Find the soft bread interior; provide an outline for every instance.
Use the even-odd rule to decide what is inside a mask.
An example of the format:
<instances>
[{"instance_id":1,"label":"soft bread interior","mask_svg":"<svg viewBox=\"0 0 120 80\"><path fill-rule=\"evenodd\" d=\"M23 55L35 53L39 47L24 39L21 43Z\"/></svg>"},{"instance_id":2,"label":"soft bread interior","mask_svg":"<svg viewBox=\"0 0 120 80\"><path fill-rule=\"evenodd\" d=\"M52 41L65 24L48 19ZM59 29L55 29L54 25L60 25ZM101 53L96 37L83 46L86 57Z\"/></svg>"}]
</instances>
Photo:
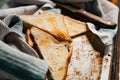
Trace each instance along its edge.
<instances>
[{"instance_id":1,"label":"soft bread interior","mask_svg":"<svg viewBox=\"0 0 120 80\"><path fill-rule=\"evenodd\" d=\"M39 49L39 50L41 53L43 57L48 63L50 67L49 68L50 71L54 80L64 80L67 72L68 64L69 59L71 55L71 51L69 42L63 41L65 42L60 42L48 33L41 30L35 27L32 27L31 30L31 34L32 34L37 45Z\"/></svg>"},{"instance_id":2,"label":"soft bread interior","mask_svg":"<svg viewBox=\"0 0 120 80\"><path fill-rule=\"evenodd\" d=\"M66 16L64 16L64 22L66 26L70 36L73 37L81 34L87 31L88 31L88 29L86 23L76 20Z\"/></svg>"},{"instance_id":3,"label":"soft bread interior","mask_svg":"<svg viewBox=\"0 0 120 80\"><path fill-rule=\"evenodd\" d=\"M70 44L73 46L73 50L72 54L68 68L67 76L66 80L99 80L100 78L102 66L103 57L102 57L104 53L105 49L105 45L100 41L99 37L94 34L90 31L89 31L85 33L74 38L73 37L73 42ZM107 68L106 66L105 68Z\"/></svg>"}]
</instances>

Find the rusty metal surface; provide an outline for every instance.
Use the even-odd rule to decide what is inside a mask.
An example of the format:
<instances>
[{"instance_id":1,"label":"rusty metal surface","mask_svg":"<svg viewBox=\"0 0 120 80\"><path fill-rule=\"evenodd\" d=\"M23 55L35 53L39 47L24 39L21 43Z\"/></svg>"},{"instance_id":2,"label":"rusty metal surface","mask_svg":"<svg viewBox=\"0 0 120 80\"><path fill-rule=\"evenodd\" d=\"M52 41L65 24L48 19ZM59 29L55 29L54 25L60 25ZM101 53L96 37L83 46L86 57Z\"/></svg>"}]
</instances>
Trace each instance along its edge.
<instances>
[{"instance_id":1,"label":"rusty metal surface","mask_svg":"<svg viewBox=\"0 0 120 80\"><path fill-rule=\"evenodd\" d=\"M82 44L83 45L87 46L85 45L87 44L82 43L82 40L84 43L84 39L86 41L87 39L88 43L86 43L90 46L89 47L87 51L83 53L82 51L80 52L79 50L80 55L79 53L79 56L83 56L81 57L77 57L78 60L78 58L83 58L82 57L89 60L86 60L87 62L84 61L86 65L85 67L83 66L82 61L80 61L78 66L80 66L79 68L83 68L82 70L80 69L74 69L72 68L77 66L76 64L76 66L72 65L74 62L75 64L76 59L75 61L76 58L75 57L73 57L77 55L75 52L75 55L71 57L74 58L75 58L72 62L71 60L71 63L70 62L67 76L67 80L92 80L90 79L97 80L115 80L114 76L113 78L113 73L114 75L116 74L112 72L115 72L116 69L114 64L116 63L116 58L114 58L117 55L115 54L116 52L114 45L117 45L115 44L111 45L108 50L110 52L105 53L103 52L107 52L105 50L106 45L105 47L100 40L98 39L100 38L96 38L96 36L90 33L88 34L89 33L85 34L83 39L80 39ZM68 11L67 11L63 9L63 14L67 14L66 15L76 19L78 19L77 17L77 16L74 15ZM94 54L95 52L94 56L99 55L100 55L99 59L98 57L91 58L91 56L87 56L90 54L89 49L91 52L91 48ZM100 64L96 63L92 63L92 58L94 62L94 59L97 63L98 61L102 63ZM70 75L73 75L73 77L76 77L76 79L71 78ZM79 20L83 21L85 20L81 17L82 18L79 18ZM87 66L87 68L85 72L84 70L86 66ZM86 53L86 56L81 55L83 54ZM95 68L95 71L91 69L94 68ZM79 78L77 74L79 74L80 77ZM91 66L88 64L92 64ZM83 74L88 73L85 75ZM73 48L74 52L76 49L74 50ZM77 76L75 76L76 73ZM112 61L113 58L113 62ZM91 62L88 62L89 61ZM70 66L71 65L71 68Z\"/></svg>"},{"instance_id":2,"label":"rusty metal surface","mask_svg":"<svg viewBox=\"0 0 120 80\"><path fill-rule=\"evenodd\" d=\"M81 35L80 35L73 39L72 45L73 47L73 52L70 62L67 75L67 80L108 80L110 79L111 63L113 52L113 45L109 46L107 51L105 51L106 46L102 43L98 37L89 31L85 33Z\"/></svg>"},{"instance_id":3,"label":"rusty metal surface","mask_svg":"<svg viewBox=\"0 0 120 80\"><path fill-rule=\"evenodd\" d=\"M118 31L114 39L114 53L112 61L112 69L111 73L112 71L111 76L111 80L120 80L120 13L119 11L119 15L118 20L119 18L118 23ZM120 9L120 0L119 0L117 4Z\"/></svg>"}]
</instances>

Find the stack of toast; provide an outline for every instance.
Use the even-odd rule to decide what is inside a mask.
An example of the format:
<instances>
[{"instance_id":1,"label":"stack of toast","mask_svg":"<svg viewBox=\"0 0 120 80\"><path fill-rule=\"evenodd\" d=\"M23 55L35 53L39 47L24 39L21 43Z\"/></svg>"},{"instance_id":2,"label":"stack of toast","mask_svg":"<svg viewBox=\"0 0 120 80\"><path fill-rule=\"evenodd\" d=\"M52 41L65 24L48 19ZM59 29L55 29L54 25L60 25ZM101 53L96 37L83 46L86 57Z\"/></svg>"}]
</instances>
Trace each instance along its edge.
<instances>
[{"instance_id":1,"label":"stack of toast","mask_svg":"<svg viewBox=\"0 0 120 80\"><path fill-rule=\"evenodd\" d=\"M20 16L24 23L25 28L27 29L26 32L26 40L28 44L36 50L39 54L40 58L41 58L48 62L49 66L48 75L47 73L46 79L51 80L98 80L99 78L102 61L102 58L99 52L95 50L94 49L91 45L87 37L86 33L90 31L89 30L87 27L86 23L70 18L70 17L59 14L57 14L49 12L45 12L39 15L24 15Z\"/></svg>"}]
</instances>

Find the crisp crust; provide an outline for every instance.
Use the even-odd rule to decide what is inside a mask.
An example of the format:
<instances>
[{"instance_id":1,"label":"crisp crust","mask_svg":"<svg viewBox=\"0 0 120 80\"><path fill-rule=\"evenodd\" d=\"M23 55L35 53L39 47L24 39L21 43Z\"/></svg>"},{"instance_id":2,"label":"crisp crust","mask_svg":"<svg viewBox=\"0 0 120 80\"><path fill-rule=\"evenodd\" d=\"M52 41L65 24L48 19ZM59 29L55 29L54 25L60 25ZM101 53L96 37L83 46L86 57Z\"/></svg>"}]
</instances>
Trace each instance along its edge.
<instances>
[{"instance_id":1,"label":"crisp crust","mask_svg":"<svg viewBox=\"0 0 120 80\"><path fill-rule=\"evenodd\" d=\"M55 80L65 80L67 74L67 69L68 69L68 63L71 56L72 54L72 47L71 48L69 42L60 42L51 35L50 34L39 29L39 28L33 27L31 28L31 34L32 34L35 40L35 42L37 45L40 51L40 50L42 55L43 55L44 59L47 61L47 60L50 66L50 68L49 68L52 74L52 76ZM58 53L61 53L59 55L61 55L62 57L59 57L58 54L56 55L56 53L52 53L52 56L55 56L55 61L60 59L60 60L62 59L62 60L66 60L61 63L61 62L59 63L59 61L58 61L56 66L58 66L58 67L56 67L53 65L52 64L55 64L51 62L53 60L54 63L54 59L53 59L54 57L49 57L50 58L50 60L48 59L48 57L47 57L49 54L51 54L51 52L49 53L49 48L48 47L53 46L54 44L53 45L51 45L51 42L50 42L51 40L50 39L51 38L54 41L55 44L58 44L55 46L56 48L55 49L58 48L58 50L60 50L60 51L58 51ZM38 31L41 31L47 35L49 35L46 37L47 39L45 39L44 37L41 39L40 34L39 33L42 33ZM60 47L60 45L62 45L65 44L67 46L66 48L63 47L63 46ZM68 51L66 55L66 52L65 53L63 49L67 49L67 50L65 50L65 51ZM46 51L48 50L48 55ZM56 46L59 45L59 47L56 47ZM54 47L52 47L51 49L53 48L54 49ZM43 41L42 39L44 39ZM58 56L58 58L56 58ZM63 59L62 57L64 57ZM61 54L64 53L64 54ZM58 68L58 69L55 69ZM49 37L51 37L49 38ZM55 50L57 52L56 50ZM62 64L62 63L64 63ZM56 70L58 70L56 71ZM60 75L58 76L58 75ZM59 76L61 76L59 77ZM34 31L34 32L33 32ZM39 33L38 32L39 32ZM43 34L44 35L44 34ZM59 45L60 44L60 45ZM50 46L49 45L50 45ZM42 47L41 47L42 46ZM63 48L62 47L63 47ZM44 50L43 49L44 49ZM61 49L62 49L62 50ZM47 55L46 54L47 54ZM50 62L50 63L49 62ZM53 67L52 66L53 66ZM55 68L54 67L55 67ZM57 79L56 79L57 78Z\"/></svg>"},{"instance_id":2,"label":"crisp crust","mask_svg":"<svg viewBox=\"0 0 120 80\"><path fill-rule=\"evenodd\" d=\"M68 66L71 56L72 56L73 48L71 45L69 49L70 51L68 54L68 56L66 62L66 69L65 73L66 73L62 80L66 80L68 68Z\"/></svg>"},{"instance_id":3,"label":"crisp crust","mask_svg":"<svg viewBox=\"0 0 120 80\"><path fill-rule=\"evenodd\" d=\"M86 32L87 30L88 32L88 28L86 23L73 19L67 16L64 16L64 22L66 26L70 36L73 37L81 34Z\"/></svg>"},{"instance_id":4,"label":"crisp crust","mask_svg":"<svg viewBox=\"0 0 120 80\"><path fill-rule=\"evenodd\" d=\"M31 34L30 29L27 29L26 34L26 41L32 48L34 44L34 43L31 37Z\"/></svg>"}]
</instances>

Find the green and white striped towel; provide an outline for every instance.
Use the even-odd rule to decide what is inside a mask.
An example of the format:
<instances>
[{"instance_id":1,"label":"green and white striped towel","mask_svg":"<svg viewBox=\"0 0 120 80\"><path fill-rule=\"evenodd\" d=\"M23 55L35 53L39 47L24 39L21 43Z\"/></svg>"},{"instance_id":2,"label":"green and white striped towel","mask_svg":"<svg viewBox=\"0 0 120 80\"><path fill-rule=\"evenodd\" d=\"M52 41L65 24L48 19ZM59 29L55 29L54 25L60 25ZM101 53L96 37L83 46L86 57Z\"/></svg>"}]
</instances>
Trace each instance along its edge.
<instances>
[{"instance_id":1,"label":"green and white striped towel","mask_svg":"<svg viewBox=\"0 0 120 80\"><path fill-rule=\"evenodd\" d=\"M0 73L0 79L6 80L44 80L48 69L48 65L47 62L44 61L39 59L39 57L35 50L34 50L25 42L24 35L24 29L22 25L22 22L19 17L15 15L11 15L3 19L2 22L0 19ZM1 75L5 75L3 76L1 76Z\"/></svg>"}]
</instances>

